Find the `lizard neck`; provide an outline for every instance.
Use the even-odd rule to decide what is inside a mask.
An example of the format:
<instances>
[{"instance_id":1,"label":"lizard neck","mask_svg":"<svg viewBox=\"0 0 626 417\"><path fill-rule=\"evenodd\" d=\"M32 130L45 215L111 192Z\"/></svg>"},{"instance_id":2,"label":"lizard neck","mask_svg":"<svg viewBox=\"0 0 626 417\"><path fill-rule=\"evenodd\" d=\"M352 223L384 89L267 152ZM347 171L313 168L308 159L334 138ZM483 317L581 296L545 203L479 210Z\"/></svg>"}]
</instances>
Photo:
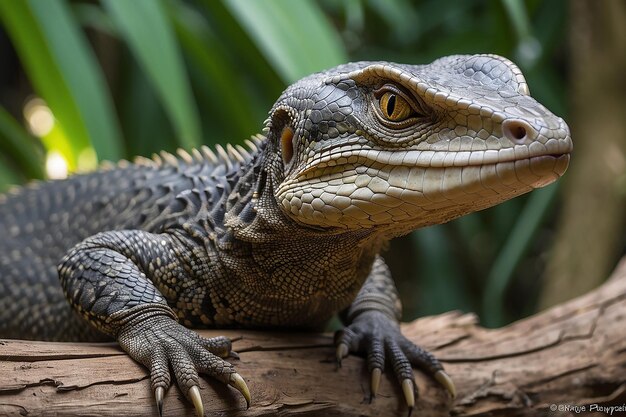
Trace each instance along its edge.
<instances>
[{"instance_id":1,"label":"lizard neck","mask_svg":"<svg viewBox=\"0 0 626 417\"><path fill-rule=\"evenodd\" d=\"M374 228L365 228L353 230L337 227L321 227L299 222L284 212L276 197L276 190L284 179L283 162L274 142L270 138L263 143L258 152L248 165L242 167L241 174L224 201L223 215L219 229L220 240L224 241L235 240L253 243L263 243L278 239L292 242L295 238L302 240L332 239L337 242L357 243L359 247L365 245L379 248L382 243L389 240L388 234Z\"/></svg>"},{"instance_id":2,"label":"lizard neck","mask_svg":"<svg viewBox=\"0 0 626 417\"><path fill-rule=\"evenodd\" d=\"M271 149L271 144L266 143L249 165L243 168L241 175L227 197L223 198L224 206L223 224L214 229L214 238L207 239L209 256L215 256L214 263L220 267L220 275L230 279L220 281L229 283L219 291L232 300L254 300L254 311L245 312L248 307L243 307L241 317L220 317L216 319L218 325L270 326L279 323L292 326L321 325L335 313L347 307L361 288L384 241L378 238L369 230L348 231L336 229L323 229L300 224L287 216L279 206L274 195L275 188L281 180L282 162Z\"/></svg>"}]
</instances>

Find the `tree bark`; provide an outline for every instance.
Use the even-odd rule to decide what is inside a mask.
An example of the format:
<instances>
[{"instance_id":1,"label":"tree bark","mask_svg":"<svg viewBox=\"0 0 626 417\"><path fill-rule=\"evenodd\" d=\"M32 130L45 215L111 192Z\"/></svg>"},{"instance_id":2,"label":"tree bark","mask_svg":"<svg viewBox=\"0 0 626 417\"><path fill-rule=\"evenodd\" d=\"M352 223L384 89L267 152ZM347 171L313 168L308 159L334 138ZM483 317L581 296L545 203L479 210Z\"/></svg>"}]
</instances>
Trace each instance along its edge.
<instances>
[{"instance_id":1,"label":"tree bark","mask_svg":"<svg viewBox=\"0 0 626 417\"><path fill-rule=\"evenodd\" d=\"M612 415L626 415L626 261L625 257L610 280L589 294L503 328L491 331L477 326L475 315L452 313L420 319L403 326L407 337L427 348L441 360L457 386L458 396L453 400L431 379L419 371L415 372L420 395L413 416L494 416L581 415L568 407L594 412L599 407L616 406ZM242 331L200 331L205 337L220 334L244 338L233 344L241 357L236 366L249 385L252 395L252 407L246 411L244 401L236 391L212 380L204 380L201 391L207 416L376 416L407 415L407 410L397 383L387 370L378 395L370 405L368 376L361 357L345 358L342 368L336 370L331 334L303 334ZM157 411L146 372L114 344L79 344L2 340L0 344L0 415L92 415L115 416L138 415L155 416ZM195 415L175 386L165 396L164 416ZM610 415L607 409L596 415Z\"/></svg>"}]
</instances>

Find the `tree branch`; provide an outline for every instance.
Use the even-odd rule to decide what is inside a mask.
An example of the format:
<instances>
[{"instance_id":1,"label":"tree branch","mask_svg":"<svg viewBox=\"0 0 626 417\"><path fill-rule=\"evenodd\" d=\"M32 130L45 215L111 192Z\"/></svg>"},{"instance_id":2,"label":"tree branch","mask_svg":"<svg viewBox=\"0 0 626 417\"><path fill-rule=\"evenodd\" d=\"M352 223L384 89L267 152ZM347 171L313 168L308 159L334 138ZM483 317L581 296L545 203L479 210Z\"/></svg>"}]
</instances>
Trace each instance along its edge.
<instances>
[{"instance_id":1,"label":"tree branch","mask_svg":"<svg viewBox=\"0 0 626 417\"><path fill-rule=\"evenodd\" d=\"M420 394L414 416L444 416L509 415L534 416L550 411L550 406L584 406L590 411L590 404L622 406L626 399L625 373L626 365L626 257L608 282L591 293L501 329L491 330L478 327L474 315L453 313L419 319L404 326L404 332L411 339L427 348L440 359L455 382L459 393L453 402L433 380L419 372L415 372ZM378 397L369 405L369 379L361 358L345 358L342 369L336 369L331 335L256 332L248 331L201 331L206 336L225 334L230 337L244 336L234 344L242 359L234 363L249 385L253 400L251 408L245 412L245 402L234 389L205 379L201 392L209 416L315 416L406 415L407 411L396 381L387 375L383 380ZM105 416L158 415L146 372L114 344L79 344L2 340L0 344L0 415L101 415ZM194 415L193 408L184 400L176 387L172 387L165 397L164 416Z\"/></svg>"}]
</instances>

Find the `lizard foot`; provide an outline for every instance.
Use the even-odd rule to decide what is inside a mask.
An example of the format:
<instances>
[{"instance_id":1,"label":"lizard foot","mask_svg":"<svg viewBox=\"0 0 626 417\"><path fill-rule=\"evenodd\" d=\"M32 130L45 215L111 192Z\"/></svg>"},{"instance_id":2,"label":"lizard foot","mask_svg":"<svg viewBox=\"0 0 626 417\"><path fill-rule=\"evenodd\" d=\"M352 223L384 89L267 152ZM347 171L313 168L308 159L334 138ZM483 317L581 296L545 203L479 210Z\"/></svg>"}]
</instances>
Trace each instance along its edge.
<instances>
[{"instance_id":1,"label":"lizard foot","mask_svg":"<svg viewBox=\"0 0 626 417\"><path fill-rule=\"evenodd\" d=\"M203 416L204 410L199 389L199 373L210 376L238 390L246 400L247 408L250 404L250 394L246 383L230 363L222 359L231 356L237 356L231 350L231 341L225 337L204 338L169 317L163 316L153 316L123 327L118 336L119 345L132 357L150 370L152 389L154 393L159 415L162 415L163 397L170 384L170 369L172 369L178 385L185 397L193 403L198 416Z\"/></svg>"},{"instance_id":2,"label":"lizard foot","mask_svg":"<svg viewBox=\"0 0 626 417\"><path fill-rule=\"evenodd\" d=\"M335 334L336 355L339 367L343 358L351 352L365 354L368 368L371 376L370 383L370 401L375 397L379 387L381 376L386 364L390 365L401 386L402 390L410 415L415 404L417 389L413 373L413 366L420 368L433 377L455 398L456 390L452 381L436 358L424 349L416 345L402 335L398 324L380 312L374 311L366 311L357 316L352 323Z\"/></svg>"}]
</instances>

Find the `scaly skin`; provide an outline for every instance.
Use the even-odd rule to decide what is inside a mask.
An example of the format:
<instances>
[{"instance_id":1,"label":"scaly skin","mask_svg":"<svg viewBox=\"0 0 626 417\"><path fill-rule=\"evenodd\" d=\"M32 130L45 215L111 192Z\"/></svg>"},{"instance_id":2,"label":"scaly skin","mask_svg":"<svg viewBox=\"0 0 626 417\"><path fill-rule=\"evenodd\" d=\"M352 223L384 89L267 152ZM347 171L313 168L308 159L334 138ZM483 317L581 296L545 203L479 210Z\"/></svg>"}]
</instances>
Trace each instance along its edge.
<instances>
[{"instance_id":1,"label":"scaly skin","mask_svg":"<svg viewBox=\"0 0 626 417\"><path fill-rule=\"evenodd\" d=\"M451 56L423 66L368 62L351 63L307 77L286 89L270 112L263 136L249 143L250 151L231 147L181 153L178 159L166 153L152 161L144 159L61 181L36 184L0 198L0 312L0 336L62 340L94 340L108 336L149 369L159 411L173 372L179 386L201 414L198 371L237 388L250 401L245 381L225 359L231 352L230 340L201 338L188 327L319 327L339 311L347 325L336 337L338 361L351 352L364 353L371 376L371 395L375 395L382 372L389 363L401 386L410 411L416 401L412 366L424 369L454 394L454 387L436 358L403 337L397 324L402 310L390 273L378 253L387 240L420 227L446 222L467 213L489 207L554 181L566 171L572 146L567 125L530 97L522 74L510 61L493 55Z\"/></svg>"}]
</instances>

